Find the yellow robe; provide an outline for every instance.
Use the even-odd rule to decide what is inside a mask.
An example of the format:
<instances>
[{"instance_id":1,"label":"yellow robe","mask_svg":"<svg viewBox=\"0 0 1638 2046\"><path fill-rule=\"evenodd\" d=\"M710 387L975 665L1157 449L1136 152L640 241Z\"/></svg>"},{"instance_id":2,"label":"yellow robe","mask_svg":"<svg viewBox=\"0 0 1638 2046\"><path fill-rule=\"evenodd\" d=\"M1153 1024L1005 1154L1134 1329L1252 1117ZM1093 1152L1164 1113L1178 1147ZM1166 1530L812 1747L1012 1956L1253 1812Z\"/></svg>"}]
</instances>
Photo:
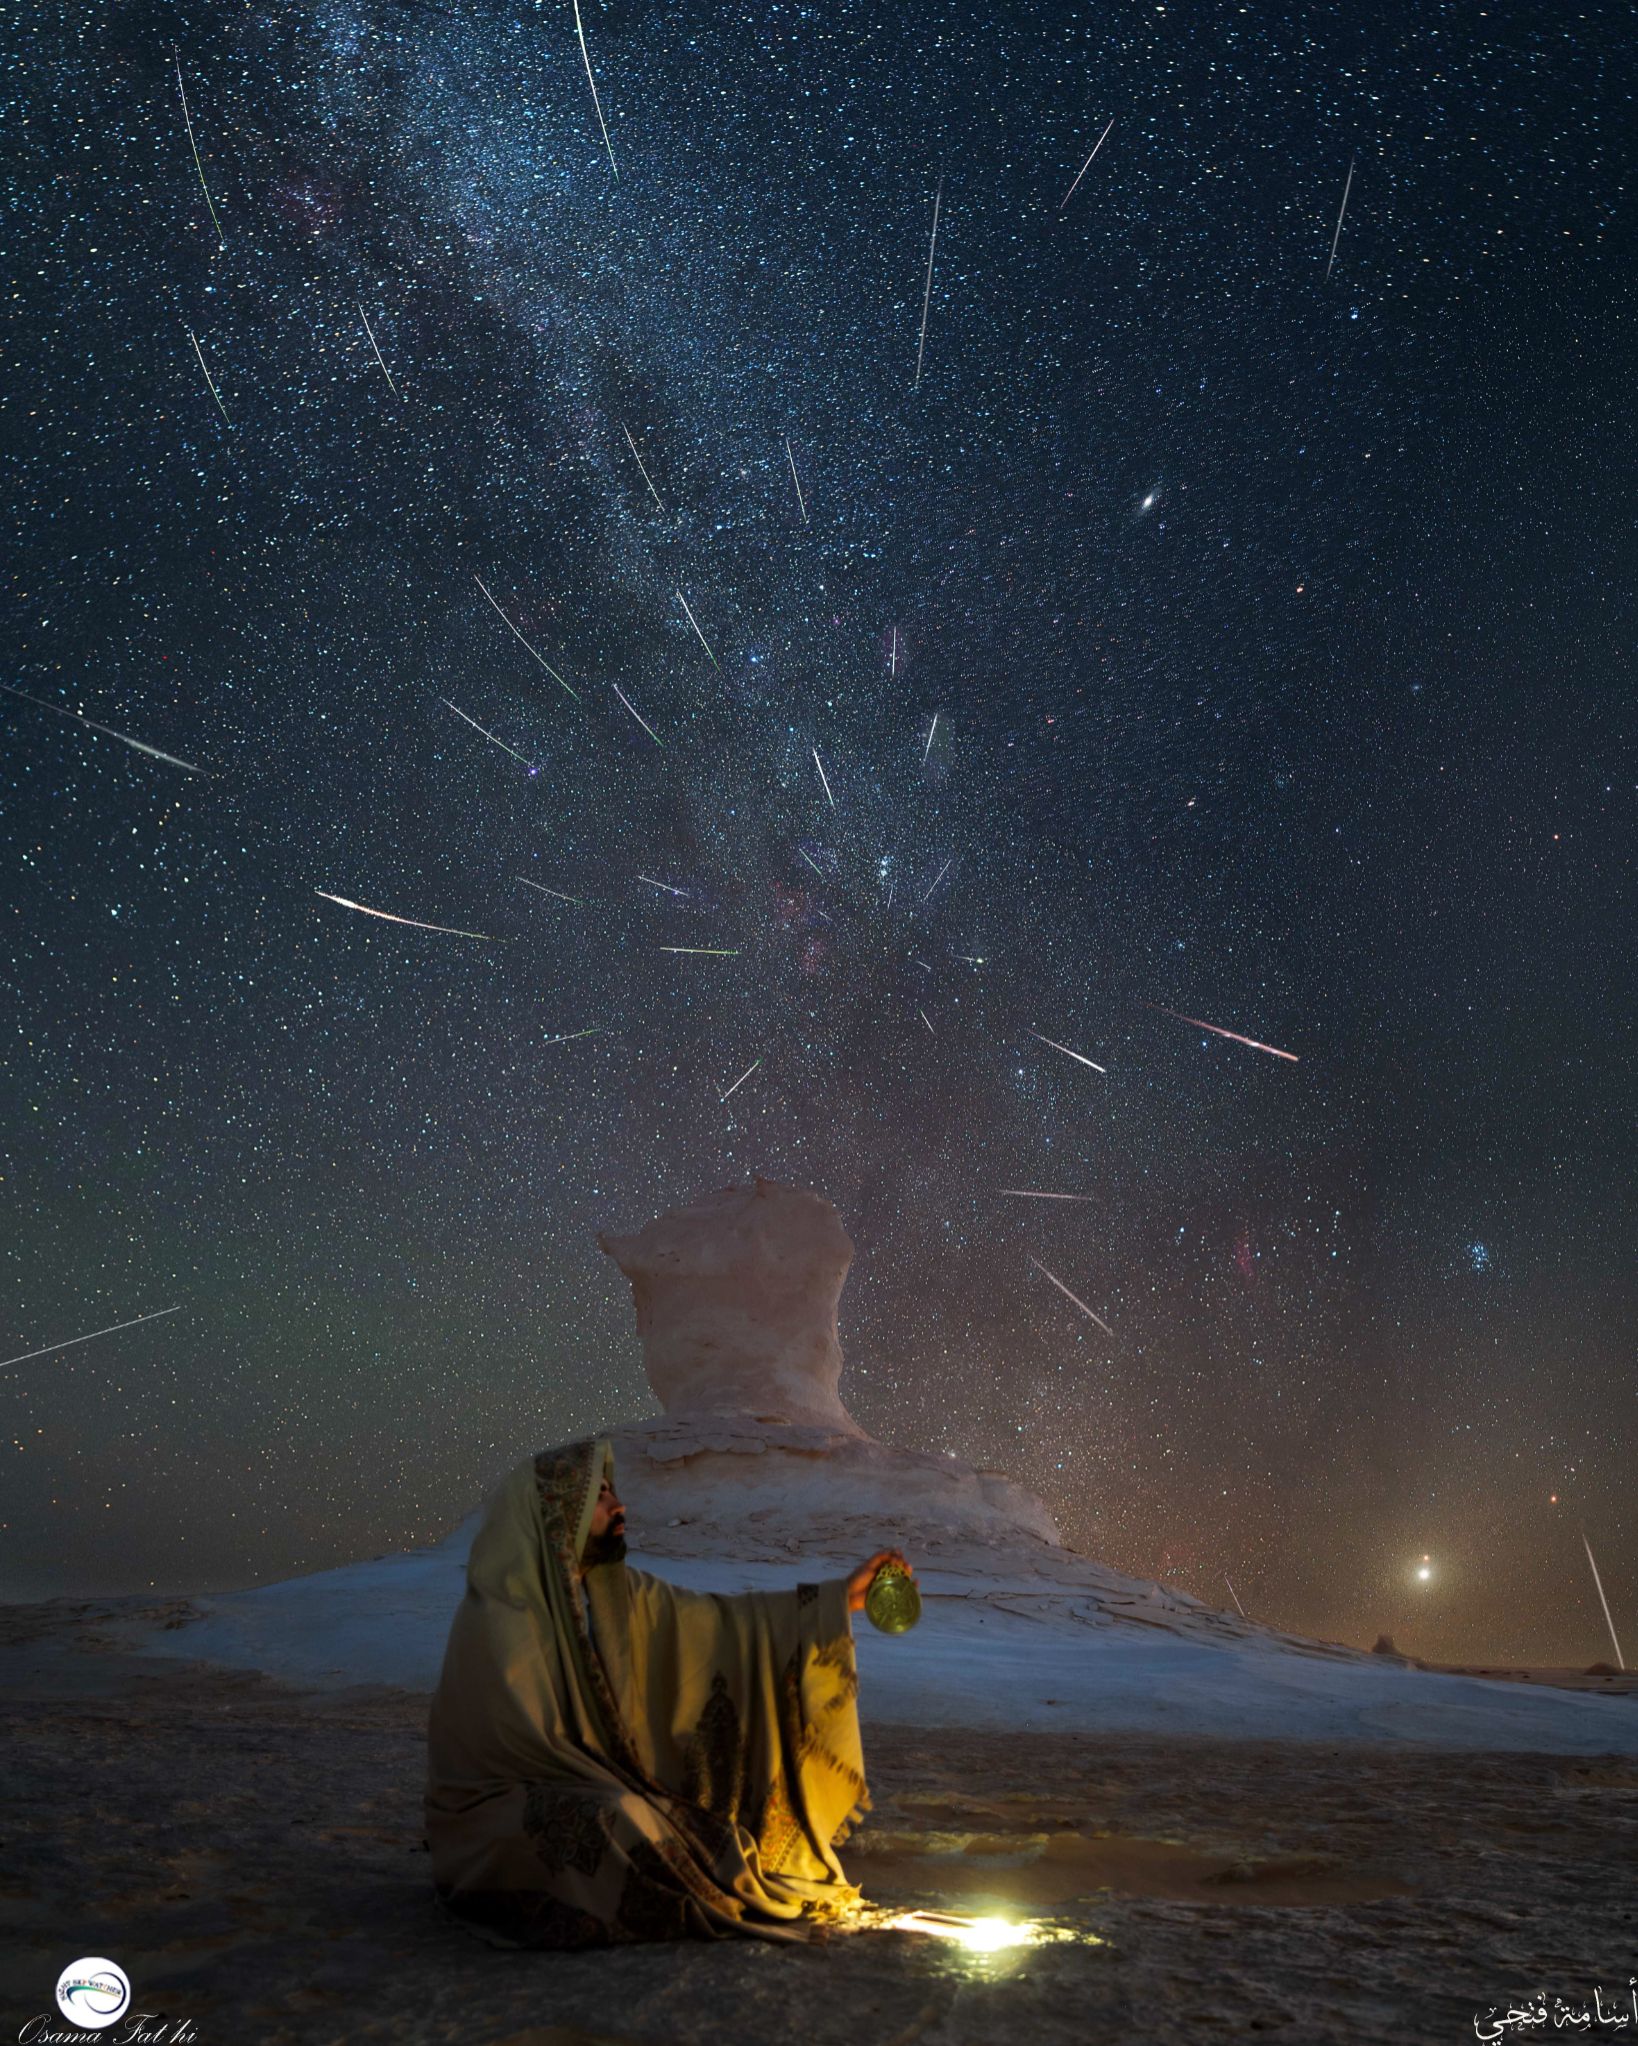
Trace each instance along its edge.
<instances>
[{"instance_id":1,"label":"yellow robe","mask_svg":"<svg viewBox=\"0 0 1638 2046\"><path fill-rule=\"evenodd\" d=\"M578 1571L602 1477L614 1475L611 1444L599 1438L543 1452L516 1467L493 1496L473 1544L429 1719L426 1825L436 1895L448 1910L494 1945L563 1947L694 1936L805 1939L859 1899L834 1852L869 1807L857 1713L857 1680L845 1579L731 1596L685 1591L617 1561Z\"/></svg>"}]
</instances>

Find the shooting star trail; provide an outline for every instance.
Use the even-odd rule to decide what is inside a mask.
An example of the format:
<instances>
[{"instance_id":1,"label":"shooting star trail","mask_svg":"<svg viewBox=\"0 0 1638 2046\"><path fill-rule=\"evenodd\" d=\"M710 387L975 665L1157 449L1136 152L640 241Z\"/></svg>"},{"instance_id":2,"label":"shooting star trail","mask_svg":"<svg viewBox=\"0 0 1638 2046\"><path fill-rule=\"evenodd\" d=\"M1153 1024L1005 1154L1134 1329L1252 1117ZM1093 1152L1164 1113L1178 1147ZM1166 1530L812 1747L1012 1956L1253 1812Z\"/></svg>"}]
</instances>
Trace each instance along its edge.
<instances>
[{"instance_id":1,"label":"shooting star trail","mask_svg":"<svg viewBox=\"0 0 1638 2046\"><path fill-rule=\"evenodd\" d=\"M584 33L578 0L572 0L577 35L598 120L614 179L618 182L618 173L592 70Z\"/></svg>"},{"instance_id":2,"label":"shooting star trail","mask_svg":"<svg viewBox=\"0 0 1638 2046\"><path fill-rule=\"evenodd\" d=\"M184 87L179 53L173 48L177 79L185 123L201 186L213 224L218 234L220 246L225 247L225 238L205 178L195 138Z\"/></svg>"},{"instance_id":3,"label":"shooting star trail","mask_svg":"<svg viewBox=\"0 0 1638 2046\"><path fill-rule=\"evenodd\" d=\"M1018 1189L1000 1189L1001 1194L1017 1197L1041 1198L1081 1202L1093 1201L1094 1196L1080 1194Z\"/></svg>"},{"instance_id":4,"label":"shooting star trail","mask_svg":"<svg viewBox=\"0 0 1638 2046\"><path fill-rule=\"evenodd\" d=\"M626 697L618 684L611 684L616 694L633 717L657 744L663 746L663 743Z\"/></svg>"},{"instance_id":5,"label":"shooting star trail","mask_svg":"<svg viewBox=\"0 0 1638 2046\"><path fill-rule=\"evenodd\" d=\"M441 697L437 699L492 744L525 766L532 769L534 764L525 757L508 746L492 733L483 727L447 699Z\"/></svg>"},{"instance_id":6,"label":"shooting star trail","mask_svg":"<svg viewBox=\"0 0 1638 2046\"><path fill-rule=\"evenodd\" d=\"M39 707L81 723L93 730L118 741L145 755L205 778L214 778L211 772L89 718L80 713L35 697L10 685L0 684L0 688Z\"/></svg>"},{"instance_id":7,"label":"shooting star trail","mask_svg":"<svg viewBox=\"0 0 1638 2046\"><path fill-rule=\"evenodd\" d=\"M719 1101L725 1101L757 1068L763 1062L760 1056L730 1087L724 1094L719 1097Z\"/></svg>"},{"instance_id":8,"label":"shooting star trail","mask_svg":"<svg viewBox=\"0 0 1638 2046\"><path fill-rule=\"evenodd\" d=\"M580 696L531 644L509 618L481 577L475 574L474 579L489 603L519 642L537 663L578 702Z\"/></svg>"},{"instance_id":9,"label":"shooting star trail","mask_svg":"<svg viewBox=\"0 0 1638 2046\"><path fill-rule=\"evenodd\" d=\"M204 358L196 336L191 328L185 328L216 406L225 423L231 427L231 423Z\"/></svg>"},{"instance_id":10,"label":"shooting star trail","mask_svg":"<svg viewBox=\"0 0 1638 2046\"><path fill-rule=\"evenodd\" d=\"M699 956L738 956L739 948L714 948L669 946L663 945L656 948L663 952Z\"/></svg>"},{"instance_id":11,"label":"shooting star trail","mask_svg":"<svg viewBox=\"0 0 1638 2046\"><path fill-rule=\"evenodd\" d=\"M1061 202L1059 212L1061 213L1070 201L1111 129L1113 125L1112 117Z\"/></svg>"},{"instance_id":12,"label":"shooting star trail","mask_svg":"<svg viewBox=\"0 0 1638 2046\"><path fill-rule=\"evenodd\" d=\"M628 428L622 423L622 428L635 461L642 475L646 485L658 508L663 514L664 506L654 485Z\"/></svg>"},{"instance_id":13,"label":"shooting star trail","mask_svg":"<svg viewBox=\"0 0 1638 2046\"><path fill-rule=\"evenodd\" d=\"M1029 1034L1036 1036L1038 1040L1065 1053L1072 1058L1102 1074L1106 1073L1107 1069L1067 1046L1045 1037L1030 1026L1026 1026L1029 1030Z\"/></svg>"},{"instance_id":14,"label":"shooting star trail","mask_svg":"<svg viewBox=\"0 0 1638 2046\"><path fill-rule=\"evenodd\" d=\"M924 1009L918 1008L918 1013L930 1034L936 1035Z\"/></svg>"},{"instance_id":15,"label":"shooting star trail","mask_svg":"<svg viewBox=\"0 0 1638 2046\"><path fill-rule=\"evenodd\" d=\"M574 897L524 877L513 877L521 884L577 906L585 906L584 899Z\"/></svg>"},{"instance_id":16,"label":"shooting star trail","mask_svg":"<svg viewBox=\"0 0 1638 2046\"><path fill-rule=\"evenodd\" d=\"M921 899L919 906L924 906L940 884L953 862L953 855L947 859L933 883Z\"/></svg>"},{"instance_id":17,"label":"shooting star trail","mask_svg":"<svg viewBox=\"0 0 1638 2046\"><path fill-rule=\"evenodd\" d=\"M374 331L362 302L358 302L358 309L377 361L396 399L401 395L382 356Z\"/></svg>"},{"instance_id":18,"label":"shooting star trail","mask_svg":"<svg viewBox=\"0 0 1638 2046\"><path fill-rule=\"evenodd\" d=\"M547 1045L573 1041L590 1035L603 1033L603 1026L593 1026L577 1032L548 1036L541 1041Z\"/></svg>"},{"instance_id":19,"label":"shooting star trail","mask_svg":"<svg viewBox=\"0 0 1638 2046\"><path fill-rule=\"evenodd\" d=\"M1610 1611L1590 1544L1583 1529L1584 1544L1612 1642L1618 1667L1624 1672L1626 1667L1611 1616Z\"/></svg>"},{"instance_id":20,"label":"shooting star trail","mask_svg":"<svg viewBox=\"0 0 1638 2046\"><path fill-rule=\"evenodd\" d=\"M1144 1004L1150 1008L1229 1040L1292 1062L1299 1062L1299 1056L1253 1039L1155 1004Z\"/></svg>"},{"instance_id":21,"label":"shooting star trail","mask_svg":"<svg viewBox=\"0 0 1638 2046\"><path fill-rule=\"evenodd\" d=\"M987 963L985 955L964 955L956 954L952 956L965 963L971 963L975 965L981 965Z\"/></svg>"},{"instance_id":22,"label":"shooting star trail","mask_svg":"<svg viewBox=\"0 0 1638 2046\"><path fill-rule=\"evenodd\" d=\"M444 934L461 936L487 942L507 942L491 935L456 929L405 917L376 909L317 888L314 893L343 907L380 919Z\"/></svg>"},{"instance_id":23,"label":"shooting star trail","mask_svg":"<svg viewBox=\"0 0 1638 2046\"><path fill-rule=\"evenodd\" d=\"M939 719L939 713L935 711L925 746L922 765L926 763Z\"/></svg>"},{"instance_id":24,"label":"shooting star trail","mask_svg":"<svg viewBox=\"0 0 1638 2046\"><path fill-rule=\"evenodd\" d=\"M943 185L944 179L941 175L935 197L932 224L916 370L913 389L918 389L921 378L930 304L930 296Z\"/></svg>"},{"instance_id":25,"label":"shooting star trail","mask_svg":"<svg viewBox=\"0 0 1638 2046\"><path fill-rule=\"evenodd\" d=\"M0 1360L1 1369L40 1357L128 1328L181 1311L180 1306L164 1310L160 1310L80 1336L64 1340L6 1360Z\"/></svg>"},{"instance_id":26,"label":"shooting star trail","mask_svg":"<svg viewBox=\"0 0 1638 2046\"><path fill-rule=\"evenodd\" d=\"M1051 1282L1103 1331L1114 1339L1115 1333L1107 1324L1076 1295L1031 1254L1030 1260Z\"/></svg>"},{"instance_id":27,"label":"shooting star trail","mask_svg":"<svg viewBox=\"0 0 1638 2046\"><path fill-rule=\"evenodd\" d=\"M799 854L820 878L826 878L823 869L806 852L804 848L798 847Z\"/></svg>"},{"instance_id":28,"label":"shooting star trail","mask_svg":"<svg viewBox=\"0 0 1638 2046\"><path fill-rule=\"evenodd\" d=\"M789 439L786 435L784 443L796 493L803 523L808 523L805 503Z\"/></svg>"},{"instance_id":29,"label":"shooting star trail","mask_svg":"<svg viewBox=\"0 0 1638 2046\"><path fill-rule=\"evenodd\" d=\"M635 878L671 895L682 897L690 892L639 873Z\"/></svg>"},{"instance_id":30,"label":"shooting star trail","mask_svg":"<svg viewBox=\"0 0 1638 2046\"><path fill-rule=\"evenodd\" d=\"M896 678L897 649L897 631L895 625L891 630L890 659L890 676Z\"/></svg>"},{"instance_id":31,"label":"shooting star trail","mask_svg":"<svg viewBox=\"0 0 1638 2046\"><path fill-rule=\"evenodd\" d=\"M716 657L705 637L682 591L678 588L675 593L695 634L714 667L719 667Z\"/></svg>"},{"instance_id":32,"label":"shooting star trail","mask_svg":"<svg viewBox=\"0 0 1638 2046\"><path fill-rule=\"evenodd\" d=\"M836 808L835 800L833 795L821 761L816 748L812 750L818 772L826 794L832 808Z\"/></svg>"},{"instance_id":33,"label":"shooting star trail","mask_svg":"<svg viewBox=\"0 0 1638 2046\"><path fill-rule=\"evenodd\" d=\"M1245 1611L1225 1571L1223 1575L1225 1584L1229 1590L1237 1611L1243 1620L1247 1618Z\"/></svg>"},{"instance_id":34,"label":"shooting star trail","mask_svg":"<svg viewBox=\"0 0 1638 2046\"><path fill-rule=\"evenodd\" d=\"M1357 152L1351 158L1325 275L1328 281L1335 260L1356 162Z\"/></svg>"}]
</instances>

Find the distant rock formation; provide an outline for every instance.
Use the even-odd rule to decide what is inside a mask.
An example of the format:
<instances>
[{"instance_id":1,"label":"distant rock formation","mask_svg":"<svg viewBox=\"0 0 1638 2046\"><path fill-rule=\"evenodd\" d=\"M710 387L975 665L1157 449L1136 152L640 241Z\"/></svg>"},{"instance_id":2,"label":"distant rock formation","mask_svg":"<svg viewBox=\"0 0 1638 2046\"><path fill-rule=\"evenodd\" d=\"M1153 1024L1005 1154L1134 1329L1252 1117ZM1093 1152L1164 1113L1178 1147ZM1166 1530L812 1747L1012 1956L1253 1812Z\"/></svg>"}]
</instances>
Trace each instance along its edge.
<instances>
[{"instance_id":1,"label":"distant rock formation","mask_svg":"<svg viewBox=\"0 0 1638 2046\"><path fill-rule=\"evenodd\" d=\"M631 1281L647 1375L665 1416L613 1431L617 1478L630 1514L634 1547L685 1554L720 1550L726 1540L741 1553L916 1543L924 1549L976 1543L1061 1547L1061 1536L1045 1503L1004 1475L942 1456L893 1449L872 1439L847 1412L838 1393L842 1364L836 1309L854 1250L835 1207L822 1196L757 1177L751 1187L734 1186L653 1220L631 1235L602 1232L597 1240Z\"/></svg>"}]
</instances>

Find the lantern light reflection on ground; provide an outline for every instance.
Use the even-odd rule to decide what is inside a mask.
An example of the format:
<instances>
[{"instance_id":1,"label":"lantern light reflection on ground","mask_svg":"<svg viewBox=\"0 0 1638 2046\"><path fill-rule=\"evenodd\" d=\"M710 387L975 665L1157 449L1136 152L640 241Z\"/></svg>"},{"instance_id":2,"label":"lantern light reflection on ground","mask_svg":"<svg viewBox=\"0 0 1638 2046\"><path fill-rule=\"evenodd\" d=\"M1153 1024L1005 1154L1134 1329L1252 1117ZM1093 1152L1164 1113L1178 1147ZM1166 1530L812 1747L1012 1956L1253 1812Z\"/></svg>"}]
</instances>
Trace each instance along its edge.
<instances>
[{"instance_id":1,"label":"lantern light reflection on ground","mask_svg":"<svg viewBox=\"0 0 1638 2046\"><path fill-rule=\"evenodd\" d=\"M1032 1921L1014 1922L998 1916L973 1916L929 1910L910 1910L880 1920L881 1929L911 1931L951 1940L969 1952L988 1955L1008 1948L1073 1938L1089 1944L1104 1944L1098 1936L1087 1933L1076 1934Z\"/></svg>"}]
</instances>

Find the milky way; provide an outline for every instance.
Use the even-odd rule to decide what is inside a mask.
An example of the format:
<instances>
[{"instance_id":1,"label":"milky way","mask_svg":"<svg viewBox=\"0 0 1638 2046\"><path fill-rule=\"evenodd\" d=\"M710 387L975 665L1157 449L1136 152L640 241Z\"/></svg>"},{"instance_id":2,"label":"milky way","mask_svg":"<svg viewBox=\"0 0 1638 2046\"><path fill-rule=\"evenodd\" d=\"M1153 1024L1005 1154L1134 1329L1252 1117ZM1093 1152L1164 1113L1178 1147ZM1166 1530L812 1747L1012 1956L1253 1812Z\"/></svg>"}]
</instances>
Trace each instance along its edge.
<instances>
[{"instance_id":1,"label":"milky way","mask_svg":"<svg viewBox=\"0 0 1638 2046\"><path fill-rule=\"evenodd\" d=\"M415 8L365 3L246 11L142 4L31 17L5 90L13 135L9 681L2 708L4 1353L24 1353L182 1301L181 1311L9 1371L4 1594L243 1583L440 1535L519 1452L651 1410L625 1284L594 1238L758 1170L832 1197L858 1249L843 1307L844 1398L875 1433L1006 1469L1044 1495L1077 1546L1292 1627L1441 1654L1591 1661L1605 1640L1577 1529L1590 1529L1617 1622L1633 1628L1631 946L1630 236L1618 178L1635 105L1624 9L1040 7L1007 17L969 4Z\"/></svg>"}]
</instances>

